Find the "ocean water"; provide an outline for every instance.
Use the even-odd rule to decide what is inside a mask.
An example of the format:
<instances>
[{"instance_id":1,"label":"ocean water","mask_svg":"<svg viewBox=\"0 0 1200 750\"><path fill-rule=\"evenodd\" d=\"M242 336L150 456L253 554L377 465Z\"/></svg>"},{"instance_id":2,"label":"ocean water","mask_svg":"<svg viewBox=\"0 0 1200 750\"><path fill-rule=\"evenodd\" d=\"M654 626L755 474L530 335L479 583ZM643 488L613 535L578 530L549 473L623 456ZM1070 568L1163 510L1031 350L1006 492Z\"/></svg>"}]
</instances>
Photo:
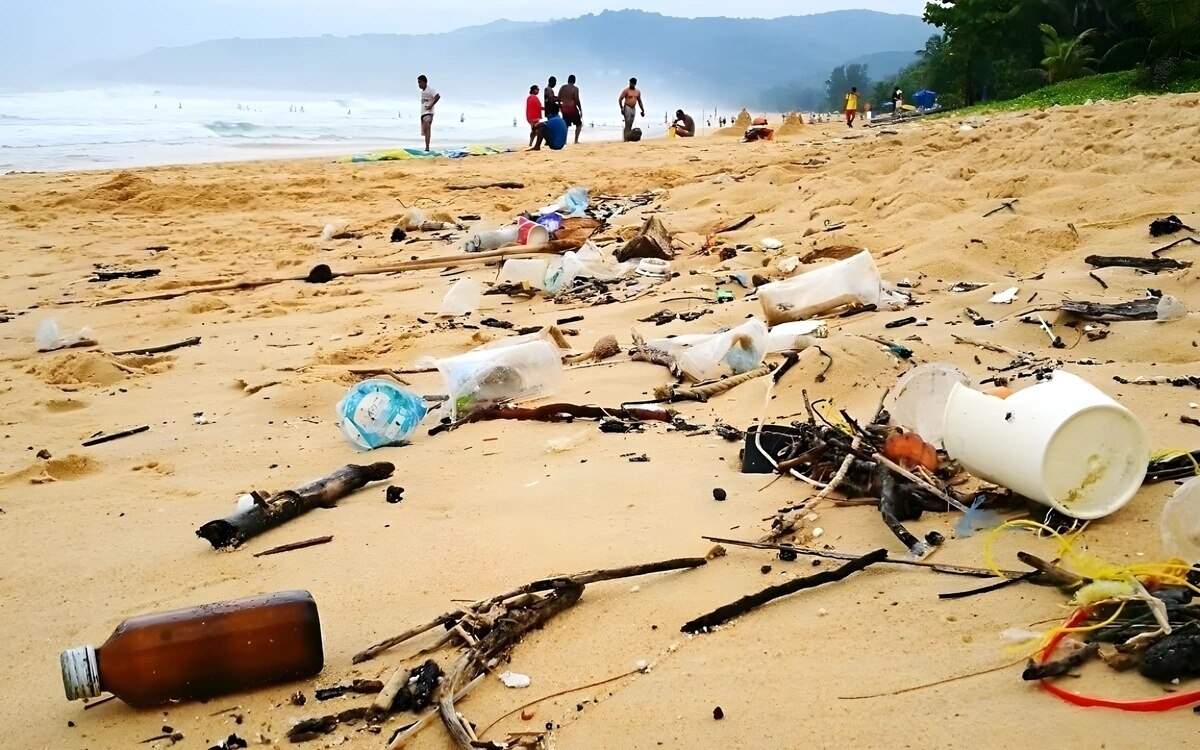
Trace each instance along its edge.
<instances>
[{"instance_id":1,"label":"ocean water","mask_svg":"<svg viewBox=\"0 0 1200 750\"><path fill-rule=\"evenodd\" d=\"M159 89L132 87L128 88L27 93L0 93L0 173L15 171L54 171L279 158L347 156L382 149L421 146L418 90L397 98L339 97L325 94L210 90L186 88ZM438 107L432 148L455 148L471 145L527 145L528 127L524 121L524 97L502 104L446 98ZM585 140L619 140L621 128L614 111L609 119L584 128ZM651 138L656 127L642 124Z\"/></svg>"}]
</instances>

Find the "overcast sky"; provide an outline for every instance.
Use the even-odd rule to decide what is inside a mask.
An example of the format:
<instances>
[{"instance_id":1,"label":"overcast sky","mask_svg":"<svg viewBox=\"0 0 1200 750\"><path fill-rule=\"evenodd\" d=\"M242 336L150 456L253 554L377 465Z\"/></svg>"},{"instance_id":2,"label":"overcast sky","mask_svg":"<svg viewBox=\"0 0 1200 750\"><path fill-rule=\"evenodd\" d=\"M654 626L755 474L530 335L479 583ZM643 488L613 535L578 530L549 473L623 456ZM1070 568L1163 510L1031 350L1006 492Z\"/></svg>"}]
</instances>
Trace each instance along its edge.
<instances>
[{"instance_id":1,"label":"overcast sky","mask_svg":"<svg viewBox=\"0 0 1200 750\"><path fill-rule=\"evenodd\" d=\"M138 54L160 46L184 45L213 38L303 36L333 34L442 32L504 18L516 20L550 20L545 8L554 7L553 16L564 17L636 5L617 0L573 0L554 4L541 0L277 0L0 0L0 87L6 75L97 58ZM772 17L859 8L920 16L926 0L661 0L644 0L636 3L638 9L679 16L739 16Z\"/></svg>"}]
</instances>

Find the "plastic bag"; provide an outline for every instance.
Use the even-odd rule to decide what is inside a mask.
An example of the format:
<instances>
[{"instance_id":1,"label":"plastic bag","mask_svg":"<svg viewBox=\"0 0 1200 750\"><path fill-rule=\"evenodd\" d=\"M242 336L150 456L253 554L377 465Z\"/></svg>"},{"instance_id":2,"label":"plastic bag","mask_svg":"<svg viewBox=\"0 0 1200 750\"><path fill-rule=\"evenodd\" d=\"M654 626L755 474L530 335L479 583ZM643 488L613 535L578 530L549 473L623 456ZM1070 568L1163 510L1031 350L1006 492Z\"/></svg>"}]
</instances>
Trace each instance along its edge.
<instances>
[{"instance_id":1,"label":"plastic bag","mask_svg":"<svg viewBox=\"0 0 1200 750\"><path fill-rule=\"evenodd\" d=\"M391 381L379 379L372 379L360 383L353 387L336 407L339 427L347 440L361 450L371 450L382 447L407 443L427 413L423 400L418 396Z\"/></svg>"},{"instance_id":2,"label":"plastic bag","mask_svg":"<svg viewBox=\"0 0 1200 750\"><path fill-rule=\"evenodd\" d=\"M733 374L741 374L754 369L762 363L769 347L768 331L764 323L755 317L740 326L711 337L686 349L677 359L684 376L695 382L702 382Z\"/></svg>"},{"instance_id":3,"label":"plastic bag","mask_svg":"<svg viewBox=\"0 0 1200 750\"><path fill-rule=\"evenodd\" d=\"M474 312L480 303L484 289L481 283L470 278L464 278L457 281L448 292L443 301L439 313L439 317L450 318L468 315Z\"/></svg>"},{"instance_id":4,"label":"plastic bag","mask_svg":"<svg viewBox=\"0 0 1200 750\"><path fill-rule=\"evenodd\" d=\"M564 215L575 216L582 216L588 208L590 203L589 190L585 187L577 186L569 189L559 200L558 205L560 210Z\"/></svg>"},{"instance_id":5,"label":"plastic bag","mask_svg":"<svg viewBox=\"0 0 1200 750\"><path fill-rule=\"evenodd\" d=\"M65 336L60 335L60 331L57 319L50 318L45 320L40 324L35 336L35 340L38 352L48 352L71 347L95 344L92 331L89 327L85 327L76 333Z\"/></svg>"},{"instance_id":6,"label":"plastic bag","mask_svg":"<svg viewBox=\"0 0 1200 750\"><path fill-rule=\"evenodd\" d=\"M458 356L437 361L437 367L443 376L455 419L481 408L493 404L544 395L557 389L562 379L563 369L559 347L545 341L534 341L518 345L486 350L477 350Z\"/></svg>"},{"instance_id":7,"label":"plastic bag","mask_svg":"<svg viewBox=\"0 0 1200 750\"><path fill-rule=\"evenodd\" d=\"M603 281L613 281L631 275L637 267L636 263L619 263L607 257L591 243L587 243L578 251L569 251L551 261L547 271L545 287L546 291L553 294L571 286L576 279L597 279Z\"/></svg>"}]
</instances>

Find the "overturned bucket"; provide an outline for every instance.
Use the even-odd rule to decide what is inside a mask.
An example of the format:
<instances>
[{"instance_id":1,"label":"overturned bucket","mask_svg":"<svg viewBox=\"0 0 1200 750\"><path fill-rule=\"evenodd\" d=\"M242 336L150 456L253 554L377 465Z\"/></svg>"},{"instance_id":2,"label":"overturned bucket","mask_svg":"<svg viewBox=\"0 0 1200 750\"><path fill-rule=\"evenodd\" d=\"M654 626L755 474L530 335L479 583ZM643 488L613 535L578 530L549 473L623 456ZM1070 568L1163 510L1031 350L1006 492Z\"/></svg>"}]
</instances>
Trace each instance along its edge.
<instances>
[{"instance_id":1,"label":"overturned bucket","mask_svg":"<svg viewBox=\"0 0 1200 750\"><path fill-rule=\"evenodd\" d=\"M945 410L944 441L947 453L972 475L1011 489L1016 493L1077 519L1090 520L1107 516L1129 503L1144 481L1150 451L1148 439L1140 423L1130 411L1078 376L1057 370L1048 381L1024 389L1006 399L986 395L961 384L954 384Z\"/></svg>"}]
</instances>

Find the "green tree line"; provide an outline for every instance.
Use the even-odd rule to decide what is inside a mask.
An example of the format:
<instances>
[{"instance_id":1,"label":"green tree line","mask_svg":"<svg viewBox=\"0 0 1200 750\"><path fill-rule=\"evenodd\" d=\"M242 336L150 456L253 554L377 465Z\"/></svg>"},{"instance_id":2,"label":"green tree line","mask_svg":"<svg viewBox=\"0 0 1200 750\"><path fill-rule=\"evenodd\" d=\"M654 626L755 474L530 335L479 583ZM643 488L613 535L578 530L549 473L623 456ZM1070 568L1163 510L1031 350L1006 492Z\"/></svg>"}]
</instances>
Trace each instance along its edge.
<instances>
[{"instance_id":1,"label":"green tree line","mask_svg":"<svg viewBox=\"0 0 1200 750\"><path fill-rule=\"evenodd\" d=\"M1200 61L1200 0L938 0L926 4L924 19L943 33L930 39L918 62L900 74L896 83L907 92L912 87L928 87L940 93L942 105L968 105L984 99L1008 99L1047 84L1102 72L1139 69L1147 86L1164 86Z\"/></svg>"}]
</instances>

